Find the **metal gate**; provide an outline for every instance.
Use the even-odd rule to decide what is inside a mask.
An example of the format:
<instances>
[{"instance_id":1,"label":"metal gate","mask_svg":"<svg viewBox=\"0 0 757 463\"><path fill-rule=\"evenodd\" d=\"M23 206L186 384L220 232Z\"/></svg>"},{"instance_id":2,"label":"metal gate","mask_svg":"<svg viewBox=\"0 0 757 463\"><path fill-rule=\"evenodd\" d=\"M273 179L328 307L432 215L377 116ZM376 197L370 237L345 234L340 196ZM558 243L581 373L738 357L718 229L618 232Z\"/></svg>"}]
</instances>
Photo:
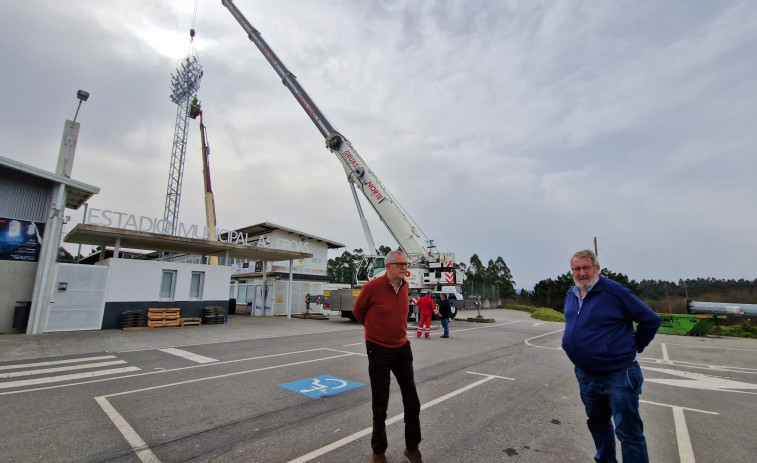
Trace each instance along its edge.
<instances>
[{"instance_id":1,"label":"metal gate","mask_svg":"<svg viewBox=\"0 0 757 463\"><path fill-rule=\"evenodd\" d=\"M109 266L66 264L58 263L56 267L56 276L52 290L51 306L45 332L62 331L95 330L101 329L105 303Z\"/></svg>"}]
</instances>

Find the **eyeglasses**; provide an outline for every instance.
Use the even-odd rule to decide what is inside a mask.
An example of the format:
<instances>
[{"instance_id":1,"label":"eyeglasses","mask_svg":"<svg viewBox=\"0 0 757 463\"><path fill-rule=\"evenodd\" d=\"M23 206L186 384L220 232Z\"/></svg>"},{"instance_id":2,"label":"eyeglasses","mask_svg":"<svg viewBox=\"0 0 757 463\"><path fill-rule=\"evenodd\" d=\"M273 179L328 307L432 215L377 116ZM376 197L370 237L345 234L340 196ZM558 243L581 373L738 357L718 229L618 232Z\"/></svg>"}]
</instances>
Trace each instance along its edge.
<instances>
[{"instance_id":1,"label":"eyeglasses","mask_svg":"<svg viewBox=\"0 0 757 463\"><path fill-rule=\"evenodd\" d=\"M578 273L582 271L587 272L587 273L595 267L591 266L584 266L582 267L575 267L571 268L572 272L574 273Z\"/></svg>"},{"instance_id":2,"label":"eyeglasses","mask_svg":"<svg viewBox=\"0 0 757 463\"><path fill-rule=\"evenodd\" d=\"M387 263L387 265L395 265L400 268L407 268L408 264L407 262L394 262L390 263Z\"/></svg>"}]
</instances>

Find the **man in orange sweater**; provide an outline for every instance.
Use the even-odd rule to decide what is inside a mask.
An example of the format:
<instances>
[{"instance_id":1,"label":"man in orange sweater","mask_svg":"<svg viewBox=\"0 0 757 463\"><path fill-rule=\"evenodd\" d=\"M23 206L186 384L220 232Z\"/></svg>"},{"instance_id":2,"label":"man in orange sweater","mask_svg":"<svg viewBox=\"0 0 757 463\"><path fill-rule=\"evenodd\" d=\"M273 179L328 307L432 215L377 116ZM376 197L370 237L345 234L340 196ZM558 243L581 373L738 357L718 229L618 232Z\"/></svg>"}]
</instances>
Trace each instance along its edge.
<instances>
[{"instance_id":1,"label":"man in orange sweater","mask_svg":"<svg viewBox=\"0 0 757 463\"><path fill-rule=\"evenodd\" d=\"M385 452L388 446L385 423L387 412L391 377L390 372L394 374L401 391L404 409L405 435L406 448L403 453L410 463L422 463L422 458L418 446L421 440L420 417L420 402L414 381L413 356L407 334L407 320L409 304L408 284L404 279L407 273L407 257L402 251L396 250L388 253L385 258L386 266L386 274L370 281L362 288L353 308L353 314L358 322L364 325L372 396L373 427L371 442L373 463L387 463Z\"/></svg>"}]
</instances>

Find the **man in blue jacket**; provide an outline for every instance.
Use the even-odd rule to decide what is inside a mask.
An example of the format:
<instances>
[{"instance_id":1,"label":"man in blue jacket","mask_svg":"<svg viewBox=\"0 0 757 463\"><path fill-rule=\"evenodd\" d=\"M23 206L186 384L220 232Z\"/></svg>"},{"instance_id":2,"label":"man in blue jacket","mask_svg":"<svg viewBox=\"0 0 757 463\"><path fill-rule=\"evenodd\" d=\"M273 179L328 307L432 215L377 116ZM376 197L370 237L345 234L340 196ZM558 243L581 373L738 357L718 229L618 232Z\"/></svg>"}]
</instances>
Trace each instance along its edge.
<instances>
[{"instance_id":1,"label":"man in blue jacket","mask_svg":"<svg viewBox=\"0 0 757 463\"><path fill-rule=\"evenodd\" d=\"M571 269L575 285L565 296L564 311L566 324L561 346L575 366L575 372L588 419L587 423L596 447L595 461L602 463L617 463L615 435L620 440L623 463L648 463L649 459L639 408L639 397L643 380L637 357L652 340L661 324L661 318L622 284L600 276L600 265L596 254L590 250L576 252L571 259ZM637 322L636 332L632 325Z\"/></svg>"}]
</instances>

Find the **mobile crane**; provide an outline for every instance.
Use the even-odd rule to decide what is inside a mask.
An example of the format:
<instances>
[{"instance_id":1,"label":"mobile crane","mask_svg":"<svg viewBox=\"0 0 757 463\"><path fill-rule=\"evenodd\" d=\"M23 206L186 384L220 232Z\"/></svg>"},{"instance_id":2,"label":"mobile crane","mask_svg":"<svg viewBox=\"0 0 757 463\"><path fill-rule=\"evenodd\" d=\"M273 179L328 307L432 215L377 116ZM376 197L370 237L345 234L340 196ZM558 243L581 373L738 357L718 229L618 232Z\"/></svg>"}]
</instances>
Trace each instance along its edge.
<instances>
[{"instance_id":1,"label":"mobile crane","mask_svg":"<svg viewBox=\"0 0 757 463\"><path fill-rule=\"evenodd\" d=\"M195 95L190 105L190 118L195 119L199 116L200 122L200 130L202 151L203 171L204 186L205 192L204 196L206 215L206 225L210 239L215 239L216 231L216 220L214 198L211 185L209 160L210 150L207 138L206 127L203 123L203 115L200 104ZM208 256L208 265L218 265L218 256Z\"/></svg>"},{"instance_id":2,"label":"mobile crane","mask_svg":"<svg viewBox=\"0 0 757 463\"><path fill-rule=\"evenodd\" d=\"M326 146L338 159L345 171L358 211L371 254L359 267L356 277L359 286L371 279L381 275L386 271L383 256L377 256L375 245L361 207L356 188L362 192L396 241L400 249L407 255L409 264L406 279L410 286L411 299L427 291L447 294L453 306L453 317L457 312L457 308L476 305L475 301L467 301L463 299L461 288L465 276L456 263L454 253L429 251L425 246L417 230L386 188L358 154L349 140L335 129L271 48L231 0L221 0L223 4L230 12L276 72L324 138ZM352 306L359 290L346 289L325 293L329 310L338 310L344 318L352 318ZM412 303L409 307L409 315L412 311Z\"/></svg>"}]
</instances>

